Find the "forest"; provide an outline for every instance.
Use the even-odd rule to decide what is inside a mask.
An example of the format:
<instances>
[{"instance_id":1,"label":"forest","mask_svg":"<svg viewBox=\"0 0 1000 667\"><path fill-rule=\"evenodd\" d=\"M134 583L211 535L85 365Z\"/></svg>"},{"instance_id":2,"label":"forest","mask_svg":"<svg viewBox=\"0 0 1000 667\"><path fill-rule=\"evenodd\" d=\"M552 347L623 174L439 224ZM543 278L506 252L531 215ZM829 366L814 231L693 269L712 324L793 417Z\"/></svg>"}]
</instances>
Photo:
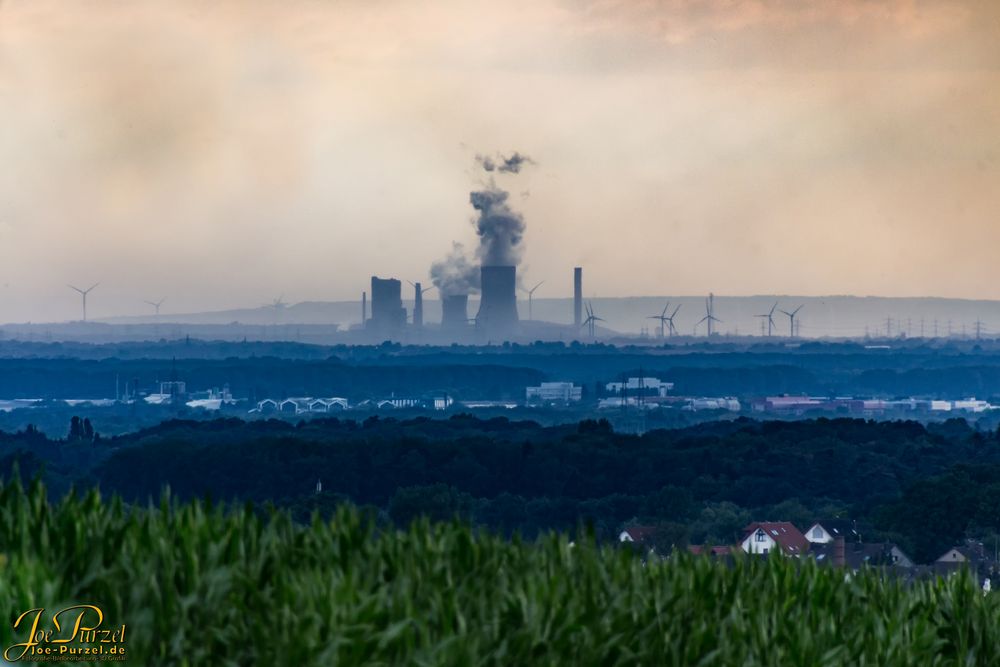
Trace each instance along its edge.
<instances>
[{"instance_id":1,"label":"forest","mask_svg":"<svg viewBox=\"0 0 1000 667\"><path fill-rule=\"evenodd\" d=\"M395 419L372 416L361 422L321 418L296 424L275 420L247 422L236 419L168 422L124 436L100 437L100 425L78 425L66 439L54 440L32 430L0 435L0 467L9 472L16 463L24 475L42 474L54 492L96 485L131 502L146 502L167 487L180 499L206 498L285 507L303 521L315 511L328 517L341 502L367 507L402 526L420 515L442 520L455 516L506 536L533 537L544 531L592 529L599 539L612 540L624 524L658 525L676 543L731 543L750 520L789 520L801 526L817 518L842 517L857 519L868 537L895 540L917 559L926 562L965 537L988 538L1000 532L1000 437L995 431L977 431L960 419L925 426L914 422L879 422L849 419L760 422L744 419L635 434L616 433L608 422L590 420L553 427L530 422L456 415L448 419Z\"/></svg>"},{"instance_id":2,"label":"forest","mask_svg":"<svg viewBox=\"0 0 1000 667\"><path fill-rule=\"evenodd\" d=\"M626 346L558 342L471 347L406 346L390 343L368 346L321 346L298 343L229 342L186 339L157 343L85 344L0 341L0 398L113 398L116 385L132 382L145 389L174 376L187 382L190 391L229 385L235 397L255 400L293 396L342 396L353 400L396 395L447 395L468 399L523 399L525 387L546 380L572 381L582 386L587 397L598 395L603 384L626 375L645 374L675 383L674 394L742 397L787 394L893 397L963 398L971 395L984 399L1000 397L1000 353L990 345L899 343L899 350L867 349L861 344L810 342L792 347L763 343L742 345Z\"/></svg>"}]
</instances>

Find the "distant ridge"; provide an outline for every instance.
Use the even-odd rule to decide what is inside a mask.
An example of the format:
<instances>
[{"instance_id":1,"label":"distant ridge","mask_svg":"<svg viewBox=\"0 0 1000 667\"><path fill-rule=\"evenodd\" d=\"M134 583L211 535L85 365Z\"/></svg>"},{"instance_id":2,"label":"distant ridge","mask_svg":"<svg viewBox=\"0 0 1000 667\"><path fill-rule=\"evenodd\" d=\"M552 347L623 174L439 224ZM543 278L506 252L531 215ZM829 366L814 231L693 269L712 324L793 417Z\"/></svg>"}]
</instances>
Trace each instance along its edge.
<instances>
[{"instance_id":1,"label":"distant ridge","mask_svg":"<svg viewBox=\"0 0 1000 667\"><path fill-rule=\"evenodd\" d=\"M993 337L1000 334L1000 301L960 299L937 297L821 296L770 295L735 296L715 295L715 314L721 321L717 330L723 334L760 335L760 319L754 316L767 310L777 301L784 310L803 305L799 316L801 337L850 337L883 335L932 336L946 336L950 330L952 336L974 336L978 320L980 335ZM360 322L360 301L307 301L281 308L265 307L178 314L163 313L160 322L223 325L235 322L252 325L279 325L302 324L353 326ZM609 329L637 335L644 330L652 337L659 332L648 316L661 312L665 302L682 306L675 321L679 334L690 336L694 331L694 325L704 314L704 296L681 296L595 297L588 299L606 320ZM538 293L533 300L534 319L563 324L572 322L572 298L546 298ZM149 314L140 316L106 318L98 321L110 324L152 324L156 320ZM440 320L440 301L424 299L425 322L432 324ZM787 317L777 313L775 335L787 336L789 323ZM527 319L527 302L519 299L520 318ZM412 312L412 300L403 300L408 312ZM476 312L475 302L471 302L469 311Z\"/></svg>"}]
</instances>

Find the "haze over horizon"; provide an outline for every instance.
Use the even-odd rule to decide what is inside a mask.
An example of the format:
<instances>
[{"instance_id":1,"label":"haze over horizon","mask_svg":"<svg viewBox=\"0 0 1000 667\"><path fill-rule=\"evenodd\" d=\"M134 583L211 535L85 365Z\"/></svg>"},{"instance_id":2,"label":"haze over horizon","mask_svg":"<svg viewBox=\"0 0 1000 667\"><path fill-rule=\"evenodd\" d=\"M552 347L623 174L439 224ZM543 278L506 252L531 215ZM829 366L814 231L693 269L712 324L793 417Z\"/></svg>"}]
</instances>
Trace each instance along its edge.
<instances>
[{"instance_id":1,"label":"haze over horizon","mask_svg":"<svg viewBox=\"0 0 1000 667\"><path fill-rule=\"evenodd\" d=\"M62 321L79 318L79 296L65 285L101 283L89 305L92 318L144 313L144 301L167 297L163 312L194 312L264 304L281 294L293 302L356 300L372 274L429 282L429 267L457 242L475 243L469 192L488 181L474 166L476 154L521 151L537 163L519 175L491 174L526 222L521 274L527 282L547 281L538 297L569 297L571 267L585 266L585 294L606 297L642 294L843 294L1000 299L994 275L1000 204L1000 3L962 0L788 0L456 2L366 2L157 0L115 5L97 0L6 0L0 3L0 155L8 168L0 171L0 321Z\"/></svg>"}]
</instances>

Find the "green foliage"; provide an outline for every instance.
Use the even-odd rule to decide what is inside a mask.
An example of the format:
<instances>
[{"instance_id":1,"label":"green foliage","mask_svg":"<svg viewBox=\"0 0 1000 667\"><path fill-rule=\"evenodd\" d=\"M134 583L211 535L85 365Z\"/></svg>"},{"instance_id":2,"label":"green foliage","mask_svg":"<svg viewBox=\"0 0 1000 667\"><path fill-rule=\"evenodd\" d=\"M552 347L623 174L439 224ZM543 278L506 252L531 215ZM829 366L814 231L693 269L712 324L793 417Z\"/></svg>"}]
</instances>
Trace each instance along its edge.
<instances>
[{"instance_id":1,"label":"green foliage","mask_svg":"<svg viewBox=\"0 0 1000 667\"><path fill-rule=\"evenodd\" d=\"M130 502L147 502L168 485L181 500L208 496L226 501L272 503L291 510L295 519L306 522L314 509L327 518L342 500L377 509L403 527L420 514L444 521L456 515L507 537L516 533L529 540L548 530L571 532L581 525L591 526L600 539L614 540L623 523L685 525L684 538L693 543L732 544L751 520L789 520L804 529L818 518L845 517L855 519L866 541L892 541L920 562L931 562L952 545L1000 532L1000 443L993 432L974 431L961 419L926 427L914 422L870 422L847 419L764 422L741 420L633 435L614 431L606 422L593 421L550 427L527 421L457 415L447 419L371 417L363 422L323 418L296 424L275 420L172 421L132 434L110 438L50 440L33 430L0 435L0 473L18 459L29 476L39 471L58 498L74 483L80 487L96 484ZM322 479L325 494L315 495L316 479ZM77 431L86 434L85 420L77 420ZM672 539L680 543L681 533L671 526Z\"/></svg>"},{"instance_id":2,"label":"green foliage","mask_svg":"<svg viewBox=\"0 0 1000 667\"><path fill-rule=\"evenodd\" d=\"M388 513L391 519L399 526L406 526L417 518L424 517L434 521L446 521L456 518L468 518L471 512L472 498L467 494L458 492L455 488L442 484L400 488L389 501Z\"/></svg>"},{"instance_id":3,"label":"green foliage","mask_svg":"<svg viewBox=\"0 0 1000 667\"><path fill-rule=\"evenodd\" d=\"M637 665L955 665L996 664L1000 657L1000 594L985 595L964 575L905 586L867 571L846 579L843 571L778 559L738 559L732 567L684 555L661 563L584 541L574 545L554 534L531 544L478 533L458 523L432 524L421 519L399 532L381 532L360 512L341 506L330 521L299 525L280 512L261 517L249 508L224 509L197 502L181 504L165 496L158 505L142 509L102 501L96 490L51 504L39 483L26 492L16 483L0 486L0 605L12 615L32 607L87 603L100 605L109 623L127 623L128 664L156 665ZM9 622L0 628L4 647L15 641Z\"/></svg>"}]
</instances>

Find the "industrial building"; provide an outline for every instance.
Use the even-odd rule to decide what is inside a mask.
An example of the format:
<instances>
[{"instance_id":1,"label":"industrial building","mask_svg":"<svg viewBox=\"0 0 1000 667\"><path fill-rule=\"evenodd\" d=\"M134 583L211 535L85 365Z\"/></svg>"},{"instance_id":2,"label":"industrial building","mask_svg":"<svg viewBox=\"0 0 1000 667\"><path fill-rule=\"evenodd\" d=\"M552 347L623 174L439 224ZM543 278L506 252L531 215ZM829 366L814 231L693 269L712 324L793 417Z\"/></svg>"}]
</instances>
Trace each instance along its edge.
<instances>
[{"instance_id":1,"label":"industrial building","mask_svg":"<svg viewBox=\"0 0 1000 667\"><path fill-rule=\"evenodd\" d=\"M670 391L675 385L671 382L664 382L657 378L651 377L631 377L622 382L610 382L605 385L606 390L609 394L616 395L624 394L628 396L661 397L666 397Z\"/></svg>"},{"instance_id":2,"label":"industrial building","mask_svg":"<svg viewBox=\"0 0 1000 667\"><path fill-rule=\"evenodd\" d=\"M402 304L401 291L401 282L396 279L383 279L372 275L371 282L371 317L366 324L366 328L374 334L381 336L397 336L401 334L406 324L407 318L406 311Z\"/></svg>"},{"instance_id":3,"label":"industrial building","mask_svg":"<svg viewBox=\"0 0 1000 667\"><path fill-rule=\"evenodd\" d=\"M441 325L442 329L452 333L464 331L468 326L468 294L453 294L443 296L442 301L442 318Z\"/></svg>"},{"instance_id":4,"label":"industrial building","mask_svg":"<svg viewBox=\"0 0 1000 667\"><path fill-rule=\"evenodd\" d=\"M526 403L531 404L556 403L567 404L573 402L579 402L582 398L582 387L576 386L571 382L542 382L538 387L526 387Z\"/></svg>"}]
</instances>

